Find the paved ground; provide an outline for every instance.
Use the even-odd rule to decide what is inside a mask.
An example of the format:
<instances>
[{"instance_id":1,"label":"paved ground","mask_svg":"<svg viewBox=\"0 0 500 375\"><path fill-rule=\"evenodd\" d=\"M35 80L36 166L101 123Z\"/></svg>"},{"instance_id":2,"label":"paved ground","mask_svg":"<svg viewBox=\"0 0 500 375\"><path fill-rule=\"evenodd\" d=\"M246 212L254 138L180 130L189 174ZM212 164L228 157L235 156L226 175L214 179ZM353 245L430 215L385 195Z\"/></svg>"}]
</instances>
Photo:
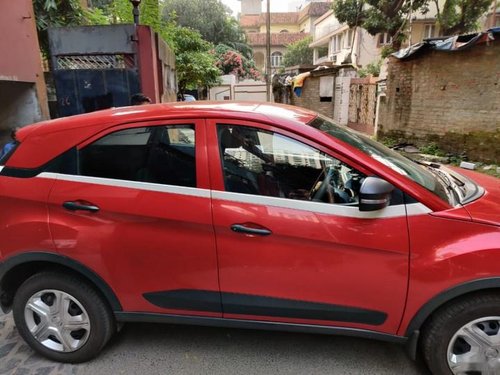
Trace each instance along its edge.
<instances>
[{"instance_id":1,"label":"paved ground","mask_svg":"<svg viewBox=\"0 0 500 375\"><path fill-rule=\"evenodd\" d=\"M407 359L401 346L369 340L341 337L256 331L185 326L142 324L128 324L108 345L100 356L92 362L78 365L57 364L44 359L31 351L22 340L15 329L11 315L0 314L0 374L30 375L83 374L101 375L132 374L148 375L153 374L214 374L218 375L261 374L334 374L350 375L403 374L407 375L428 374L423 368Z\"/></svg>"}]
</instances>

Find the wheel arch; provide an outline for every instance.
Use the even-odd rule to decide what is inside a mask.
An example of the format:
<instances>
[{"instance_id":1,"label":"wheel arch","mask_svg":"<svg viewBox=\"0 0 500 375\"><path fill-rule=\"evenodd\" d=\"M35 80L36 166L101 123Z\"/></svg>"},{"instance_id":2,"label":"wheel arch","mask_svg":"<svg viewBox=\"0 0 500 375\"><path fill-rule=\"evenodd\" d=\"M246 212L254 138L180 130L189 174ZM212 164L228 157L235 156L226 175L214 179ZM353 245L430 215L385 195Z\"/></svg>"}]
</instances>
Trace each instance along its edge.
<instances>
[{"instance_id":1,"label":"wheel arch","mask_svg":"<svg viewBox=\"0 0 500 375\"><path fill-rule=\"evenodd\" d=\"M7 259L0 265L0 306L3 311L7 313L11 310L15 293L21 284L29 277L43 270L52 270L69 273L77 275L87 281L104 299L112 310L110 311L122 311L122 306L113 290L100 276L83 264L70 258L58 254L43 252L30 252L14 256Z\"/></svg>"},{"instance_id":2,"label":"wheel arch","mask_svg":"<svg viewBox=\"0 0 500 375\"><path fill-rule=\"evenodd\" d=\"M448 289L435 296L429 301L421 307L413 317L408 325L404 336L408 338L407 347L407 354L411 359L416 360L421 335L421 331L423 327L437 310L449 303L455 300L478 293L492 291L496 291L500 292L500 276L493 278L487 278L476 280L466 282Z\"/></svg>"},{"instance_id":3,"label":"wheel arch","mask_svg":"<svg viewBox=\"0 0 500 375\"><path fill-rule=\"evenodd\" d=\"M420 330L426 321L436 310L455 299L464 297L467 295L477 292L491 291L496 289L500 291L500 277L496 277L492 278L487 278L470 281L463 283L448 289L435 296L429 301L421 307L411 320L406 330L405 336L409 337L416 331Z\"/></svg>"}]
</instances>

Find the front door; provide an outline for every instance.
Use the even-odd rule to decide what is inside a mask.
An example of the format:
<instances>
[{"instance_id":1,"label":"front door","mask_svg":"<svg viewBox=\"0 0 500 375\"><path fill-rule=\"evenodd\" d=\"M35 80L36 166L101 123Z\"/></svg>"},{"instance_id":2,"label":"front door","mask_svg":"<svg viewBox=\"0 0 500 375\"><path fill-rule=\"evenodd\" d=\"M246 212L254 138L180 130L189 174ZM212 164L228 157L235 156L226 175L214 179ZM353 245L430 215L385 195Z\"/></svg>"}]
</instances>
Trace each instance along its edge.
<instances>
[{"instance_id":1,"label":"front door","mask_svg":"<svg viewBox=\"0 0 500 375\"><path fill-rule=\"evenodd\" d=\"M199 120L149 122L122 126L100 135L69 152L61 161L60 173L46 176L57 179L49 199L50 228L58 251L86 265L95 271L113 287L125 311L134 311L221 316L214 233L212 223L204 128L204 122ZM199 298L201 289L211 300Z\"/></svg>"},{"instance_id":2,"label":"front door","mask_svg":"<svg viewBox=\"0 0 500 375\"><path fill-rule=\"evenodd\" d=\"M212 183L213 213L218 253L220 286L224 318L357 327L385 332L396 332L403 312L407 288L409 252L406 214L401 193L395 195L391 206L376 212L360 212L358 208L358 196L360 185L367 172L361 167L310 141L272 126L248 122L222 121L213 120L208 128L210 143L218 143L219 149L210 148L209 158Z\"/></svg>"}]
</instances>

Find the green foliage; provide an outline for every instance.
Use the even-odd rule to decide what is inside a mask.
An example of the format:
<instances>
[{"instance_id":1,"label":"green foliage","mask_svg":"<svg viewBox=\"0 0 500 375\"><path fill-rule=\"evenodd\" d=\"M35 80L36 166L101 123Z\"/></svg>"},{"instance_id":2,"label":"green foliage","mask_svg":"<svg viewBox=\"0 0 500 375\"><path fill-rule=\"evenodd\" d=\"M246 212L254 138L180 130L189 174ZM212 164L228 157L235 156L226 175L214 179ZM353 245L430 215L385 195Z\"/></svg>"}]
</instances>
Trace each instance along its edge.
<instances>
[{"instance_id":1,"label":"green foliage","mask_svg":"<svg viewBox=\"0 0 500 375\"><path fill-rule=\"evenodd\" d=\"M180 27L170 23L168 28L164 29L162 34L171 44L176 54L176 67L179 89L182 93L187 88L194 88L207 86L210 87L219 83L220 77L220 72L216 65L216 55L210 52L214 48L212 44L202 39L200 32L184 27Z\"/></svg>"},{"instance_id":2,"label":"green foliage","mask_svg":"<svg viewBox=\"0 0 500 375\"><path fill-rule=\"evenodd\" d=\"M447 0L440 11L438 17L441 33L443 35L452 35L465 33L475 31L479 28L478 21L481 16L486 13L491 5L491 0Z\"/></svg>"},{"instance_id":3,"label":"green foliage","mask_svg":"<svg viewBox=\"0 0 500 375\"><path fill-rule=\"evenodd\" d=\"M420 152L424 154L439 156L444 156L447 154L442 150L440 149L439 145L435 142L429 142L419 148Z\"/></svg>"},{"instance_id":4,"label":"green foliage","mask_svg":"<svg viewBox=\"0 0 500 375\"><path fill-rule=\"evenodd\" d=\"M312 42L312 38L313 37L309 36L301 40L291 44L287 46L284 56L283 60L285 67L288 67L303 64L313 64L313 49L308 46Z\"/></svg>"},{"instance_id":5,"label":"green foliage","mask_svg":"<svg viewBox=\"0 0 500 375\"><path fill-rule=\"evenodd\" d=\"M92 9L88 9L84 10L85 23L89 25L102 25L109 24L109 18L105 12L102 9L96 8Z\"/></svg>"},{"instance_id":6,"label":"green foliage","mask_svg":"<svg viewBox=\"0 0 500 375\"><path fill-rule=\"evenodd\" d=\"M238 43L245 44L245 36L237 20L230 16L231 10L218 0L163 0L163 18L167 21L174 21L181 26L190 27L199 31L204 39L216 45L222 43L229 45L232 43ZM236 44L231 46L236 49Z\"/></svg>"},{"instance_id":7,"label":"green foliage","mask_svg":"<svg viewBox=\"0 0 500 375\"><path fill-rule=\"evenodd\" d=\"M418 11L423 14L428 13L430 2L438 8L438 21L442 35L453 35L477 30L477 23L479 19L491 6L491 0L446 0L441 10L437 0L334 0L332 7L337 19L342 23L346 23L351 27L359 26L365 28L372 36L381 33L387 33L393 38L392 49L397 51L407 36L407 25L410 13Z\"/></svg>"},{"instance_id":8,"label":"green foliage","mask_svg":"<svg viewBox=\"0 0 500 375\"><path fill-rule=\"evenodd\" d=\"M85 24L85 13L82 8L79 0L34 0L33 3L39 42L42 53L47 58L49 54L48 41L48 35L47 31L49 27L73 26L78 25Z\"/></svg>"},{"instance_id":9,"label":"green foliage","mask_svg":"<svg viewBox=\"0 0 500 375\"><path fill-rule=\"evenodd\" d=\"M342 23L346 23L351 27L360 26L367 30L371 35L375 35L379 33L388 33L392 38L392 45L393 49L398 50L406 37L406 24L408 20L409 13L418 10L425 14L428 10L427 4L431 0L336 0L333 4L332 8L338 20Z\"/></svg>"},{"instance_id":10,"label":"green foliage","mask_svg":"<svg viewBox=\"0 0 500 375\"><path fill-rule=\"evenodd\" d=\"M380 142L386 146L390 148L394 147L395 146L400 143L398 139L393 137L387 136L385 136L380 139L376 139Z\"/></svg>"},{"instance_id":11,"label":"green foliage","mask_svg":"<svg viewBox=\"0 0 500 375\"><path fill-rule=\"evenodd\" d=\"M359 70L358 73L361 78L366 77L370 75L374 77L378 77L380 75L380 71L382 63L382 59L374 62L367 64L365 68Z\"/></svg>"},{"instance_id":12,"label":"green foliage","mask_svg":"<svg viewBox=\"0 0 500 375\"><path fill-rule=\"evenodd\" d=\"M384 59L388 57L393 53L397 51L391 46L383 46L381 50L381 55L382 59Z\"/></svg>"}]
</instances>

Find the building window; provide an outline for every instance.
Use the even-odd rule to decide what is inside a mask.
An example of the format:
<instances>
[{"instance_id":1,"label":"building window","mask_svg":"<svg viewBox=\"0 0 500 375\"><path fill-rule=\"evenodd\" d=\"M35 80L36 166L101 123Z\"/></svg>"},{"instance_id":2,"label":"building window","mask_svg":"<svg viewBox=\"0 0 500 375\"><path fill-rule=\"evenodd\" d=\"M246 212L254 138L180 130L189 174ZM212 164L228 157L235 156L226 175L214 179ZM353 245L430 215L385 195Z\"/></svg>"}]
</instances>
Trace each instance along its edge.
<instances>
[{"instance_id":1,"label":"building window","mask_svg":"<svg viewBox=\"0 0 500 375\"><path fill-rule=\"evenodd\" d=\"M343 41L343 33L339 34L338 34L332 37L332 53L335 53L340 51L343 47L342 45Z\"/></svg>"},{"instance_id":2,"label":"building window","mask_svg":"<svg viewBox=\"0 0 500 375\"><path fill-rule=\"evenodd\" d=\"M278 52L273 52L271 56L271 66L274 67L281 67L282 65L283 56L282 53Z\"/></svg>"},{"instance_id":3,"label":"building window","mask_svg":"<svg viewBox=\"0 0 500 375\"><path fill-rule=\"evenodd\" d=\"M392 37L387 33L382 33L380 34L379 35L379 45L387 45L392 44Z\"/></svg>"},{"instance_id":4,"label":"building window","mask_svg":"<svg viewBox=\"0 0 500 375\"><path fill-rule=\"evenodd\" d=\"M353 29L349 29L349 30L345 32L345 48L350 48L352 44L354 31Z\"/></svg>"},{"instance_id":5,"label":"building window","mask_svg":"<svg viewBox=\"0 0 500 375\"><path fill-rule=\"evenodd\" d=\"M433 24L427 24L425 25L424 38L434 38L436 35L436 26Z\"/></svg>"}]
</instances>

